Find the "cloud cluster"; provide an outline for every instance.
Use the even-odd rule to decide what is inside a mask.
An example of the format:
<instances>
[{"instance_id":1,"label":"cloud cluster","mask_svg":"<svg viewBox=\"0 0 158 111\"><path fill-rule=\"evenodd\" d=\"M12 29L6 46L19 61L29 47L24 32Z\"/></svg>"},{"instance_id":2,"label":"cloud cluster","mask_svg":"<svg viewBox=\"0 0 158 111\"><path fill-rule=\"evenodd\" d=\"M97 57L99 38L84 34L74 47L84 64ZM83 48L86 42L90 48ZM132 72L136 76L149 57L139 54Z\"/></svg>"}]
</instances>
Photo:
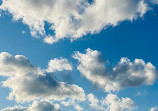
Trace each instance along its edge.
<instances>
[{"instance_id":1,"label":"cloud cluster","mask_svg":"<svg viewBox=\"0 0 158 111\"><path fill-rule=\"evenodd\" d=\"M79 111L83 111L83 108L79 105L78 101L75 101L71 99L65 101L61 101L61 105L63 105L65 107L69 107L73 106L75 110ZM84 101L83 101L84 103L86 102ZM80 100L80 102L81 102L81 101Z\"/></svg>"},{"instance_id":2,"label":"cloud cluster","mask_svg":"<svg viewBox=\"0 0 158 111\"><path fill-rule=\"evenodd\" d=\"M80 87L76 85L72 84L68 84L57 80L50 75L45 73L45 70L43 70L38 67L33 66L27 58L21 55L12 56L9 53L3 52L1 53L0 54L0 75L2 76L6 76L9 78L8 79L2 82L3 87L7 87L10 88L11 91L9 95L9 99L14 99L18 102L27 102L33 100L40 99L44 98L45 99L61 100L66 98L70 98L80 100L84 100L85 94L84 95L84 90ZM59 69L55 70L58 71L58 70Z\"/></svg>"},{"instance_id":3,"label":"cloud cluster","mask_svg":"<svg viewBox=\"0 0 158 111\"><path fill-rule=\"evenodd\" d=\"M85 100L84 103L85 105L89 106L91 110L104 111L123 111L128 110L126 111L131 111L136 109L136 106L133 100L129 98L125 97L126 98L119 98L117 95L113 94L108 94L104 99L100 100L92 94L88 94L87 97L87 102ZM61 111L60 106L59 104L52 104L50 101L46 100L42 100L40 101L35 101L28 107L17 106L13 107L8 107L4 109L1 110L3 111ZM73 106L75 110L79 111L83 111L84 110L79 104L72 100L67 100L69 101L62 101L61 104L62 105L66 107L68 107ZM88 102L88 104L86 103Z\"/></svg>"},{"instance_id":4,"label":"cloud cluster","mask_svg":"<svg viewBox=\"0 0 158 111\"><path fill-rule=\"evenodd\" d=\"M56 42L61 39L65 38L69 38L72 40L79 38L89 33L93 34L99 32L106 27L111 26L115 26L122 21L128 20L131 21L138 18L139 17L141 17L147 12L148 8L148 4L143 0L94 0L90 4L88 0L33 0L3 0L0 9L4 11L7 11L13 15L14 20L22 20L23 23L29 26L32 36L39 37L39 36L43 36L44 37L44 41L50 44ZM49 29L53 31L54 31L54 35L46 34L45 25L46 22L50 24L51 25Z\"/></svg>"},{"instance_id":5,"label":"cloud cluster","mask_svg":"<svg viewBox=\"0 0 158 111\"><path fill-rule=\"evenodd\" d=\"M34 101L32 104L32 105L27 108L25 106L25 108L21 106L9 107L1 110L4 111L61 111L60 108L60 106L56 104L57 105L53 105L51 102L42 100L40 101Z\"/></svg>"},{"instance_id":6,"label":"cloud cluster","mask_svg":"<svg viewBox=\"0 0 158 111\"><path fill-rule=\"evenodd\" d=\"M104 90L108 92L111 91L118 91L123 88L133 87L137 87L143 85L152 85L155 81L157 78L157 73L156 69L150 62L146 63L141 59L135 59L133 62L127 58L121 58L121 60L114 66L105 67L105 63L101 53L96 50L87 49L85 54L79 53L81 52L76 52L73 57L79 61L79 64L77 68L81 73L82 75L92 82L93 82L94 85L104 88Z\"/></svg>"},{"instance_id":7,"label":"cloud cluster","mask_svg":"<svg viewBox=\"0 0 158 111\"><path fill-rule=\"evenodd\" d=\"M104 99L100 100L92 94L89 94L87 97L89 102L91 103L89 105L91 109L94 109L98 111L131 111L136 109L137 108L136 105L132 99L126 97L124 98L119 98L117 95L113 94L107 94L107 95Z\"/></svg>"},{"instance_id":8,"label":"cloud cluster","mask_svg":"<svg viewBox=\"0 0 158 111\"><path fill-rule=\"evenodd\" d=\"M117 97L117 95L112 94L108 94L107 96L103 101L103 106L104 104L107 105L107 111L123 111L127 110L128 111L135 110L136 108L136 106L133 100L129 98L125 97L127 98L121 98L121 99Z\"/></svg>"},{"instance_id":9,"label":"cloud cluster","mask_svg":"<svg viewBox=\"0 0 158 111\"><path fill-rule=\"evenodd\" d=\"M98 98L96 98L92 93L87 95L87 99L90 103L89 107L90 106L92 108L100 110L103 110L103 106L102 108L99 104L100 100L99 102Z\"/></svg>"},{"instance_id":10,"label":"cloud cluster","mask_svg":"<svg viewBox=\"0 0 158 111\"><path fill-rule=\"evenodd\" d=\"M73 106L75 110L80 111L84 110L84 109L92 111L132 111L136 109L137 107L134 101L131 99L127 97L124 97L120 98L116 95L111 93L107 94L107 96L105 98L99 99L94 95L91 93L86 96L86 100L84 101L77 102L70 100L65 100L61 102L61 106L62 105L66 107L70 107ZM79 103L83 104L85 105L81 107Z\"/></svg>"},{"instance_id":11,"label":"cloud cluster","mask_svg":"<svg viewBox=\"0 0 158 111\"><path fill-rule=\"evenodd\" d=\"M54 100L59 102L59 104L65 107L69 107L73 106L75 110L80 111L84 110L85 106L80 104L85 104L87 108L101 111L105 110L106 111L122 111L127 110L131 111L136 109L136 106L133 100L129 98L120 98L116 95L111 93L107 94L107 95L104 99L100 100L94 95L92 93L85 96L84 90L80 87L76 85L62 82L53 77L53 73L58 72L64 73L65 69L66 70L72 71L72 66L68 60L64 58L57 59L57 58L53 59L49 61L47 69L42 69L31 64L29 60L25 56L19 55L13 56L6 52L0 53L0 76L4 76L9 77L2 82L2 86L10 88L10 93L8 98L12 100L14 99L18 102L28 102L33 101L32 105L28 107L17 106L13 107L9 107L2 110L3 111L46 111L44 110L51 111L61 111L59 105L54 105L49 101L45 100ZM126 58L122 58L116 65L110 66L106 65L102 55L100 51L88 49L87 48L86 53L74 52L76 53L72 56L79 61L77 68L81 73L86 78L94 83L94 85L104 88L105 92L118 91L123 88L132 87L137 87L143 85L152 85L155 81L157 77L157 73L156 69L150 62L146 63L141 59L136 59L132 62Z\"/></svg>"}]
</instances>

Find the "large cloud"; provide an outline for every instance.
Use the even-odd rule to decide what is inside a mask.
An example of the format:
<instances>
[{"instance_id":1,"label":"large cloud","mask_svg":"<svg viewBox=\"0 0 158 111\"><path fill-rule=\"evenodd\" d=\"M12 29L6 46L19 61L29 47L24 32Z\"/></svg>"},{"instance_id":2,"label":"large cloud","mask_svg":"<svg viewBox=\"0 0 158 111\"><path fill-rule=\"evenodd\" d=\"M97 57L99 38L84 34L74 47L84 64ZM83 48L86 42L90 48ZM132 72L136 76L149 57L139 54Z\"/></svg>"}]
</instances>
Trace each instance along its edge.
<instances>
[{"instance_id":1,"label":"large cloud","mask_svg":"<svg viewBox=\"0 0 158 111\"><path fill-rule=\"evenodd\" d=\"M103 28L110 26L116 26L119 22L127 20L133 21L132 20L138 18L136 17L141 17L145 14L148 9L148 5L142 0L95 0L91 3L88 2L88 0L33 0L3 0L0 9L6 11L6 10L10 12L13 16L15 20L22 20L24 24L26 24L30 27L31 33L34 36L44 36L45 43L46 42L51 44L61 39L65 38L69 38L72 40L79 38L88 33L92 33L91 34L100 32ZM55 34L53 35L46 35L46 32L44 26L45 26L45 22L49 23L51 25L50 30L53 30Z\"/></svg>"},{"instance_id":2,"label":"large cloud","mask_svg":"<svg viewBox=\"0 0 158 111\"><path fill-rule=\"evenodd\" d=\"M79 61L79 64L77 68L82 74L84 76L89 80L93 82L94 84L103 88L108 92L109 91L117 91L123 88L132 87L137 87L143 85L152 85L155 81L157 77L157 72L155 68L150 62L146 63L141 59L136 59L132 62L127 58L121 58L121 60L114 66L105 67L105 63L103 59L102 54L96 50L87 49L85 54L79 53L81 52L76 52L74 56L73 57Z\"/></svg>"},{"instance_id":3,"label":"large cloud","mask_svg":"<svg viewBox=\"0 0 158 111\"><path fill-rule=\"evenodd\" d=\"M9 78L1 83L4 85L2 86L10 88L11 91L9 95L9 99L14 99L14 97L17 102L24 102L34 100L36 99L47 98L55 100L60 100L64 99L68 97L73 99L84 100L84 90L80 87L76 85L72 84L67 84L63 82L60 82L51 77L51 74L45 74L44 70L41 69L32 65L29 61L28 59L21 55L19 55L13 56L5 52L2 52L0 55L0 75L2 76L6 76Z\"/></svg>"},{"instance_id":4,"label":"large cloud","mask_svg":"<svg viewBox=\"0 0 158 111\"><path fill-rule=\"evenodd\" d=\"M4 109L1 110L4 111L61 111L60 108L60 106L56 104L54 106L51 102L42 100L40 101L34 101L31 106L27 107L29 108L20 106L11 107L8 107Z\"/></svg>"}]
</instances>

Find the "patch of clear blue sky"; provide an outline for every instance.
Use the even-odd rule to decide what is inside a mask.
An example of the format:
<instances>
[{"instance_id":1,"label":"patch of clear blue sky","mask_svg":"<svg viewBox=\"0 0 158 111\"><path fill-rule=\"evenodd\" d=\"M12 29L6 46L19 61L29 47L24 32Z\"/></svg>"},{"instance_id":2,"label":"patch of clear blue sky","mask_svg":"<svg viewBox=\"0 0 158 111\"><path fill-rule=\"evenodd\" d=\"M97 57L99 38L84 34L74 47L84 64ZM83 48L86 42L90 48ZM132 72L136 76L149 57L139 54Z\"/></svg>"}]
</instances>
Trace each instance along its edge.
<instances>
[{"instance_id":1,"label":"patch of clear blue sky","mask_svg":"<svg viewBox=\"0 0 158 111\"><path fill-rule=\"evenodd\" d=\"M132 22L126 21L121 23L115 27L110 27L107 29L100 32L102 33L92 35L88 34L88 35L71 43L69 40L65 39L66 40L61 40L53 45L49 45L43 42L39 39L34 38L30 35L28 26L21 23L21 21L16 22L12 22L12 17L8 14L4 15L3 13L1 18L0 16L0 53L5 51L10 53L14 55L18 54L25 55L30 60L33 65L39 66L43 68L46 68L48 61L53 58L57 58L61 57L69 59L74 65L74 71L72 72L74 80L74 83L84 88L86 94L90 93L94 93L96 95L101 99L101 98L106 96L106 93L102 90L97 90L93 88L91 83L84 78L80 76L79 72L76 69L77 62L71 57L74 51L79 51L84 52L88 48L101 51L105 59L110 61L111 65L117 63L121 57L127 57L132 60L136 58L140 58L146 61L151 63L158 68L158 14L158 7L154 7L154 9L146 14L142 19L138 19ZM122 90L117 94L121 97L130 97L135 101L138 106L138 111L146 111L150 109L150 107L158 105L158 101L157 97L158 91L158 83L152 86L145 86L138 88L133 88ZM8 96L9 90L6 88L0 88L0 109L9 106L14 106L16 102L12 101L5 100L5 97ZM138 91L142 92L143 96L135 96ZM49 32L48 28L49 24L47 24L46 28L48 33ZM0 81L4 80L5 78L0 77ZM26 31L26 34L22 34L22 31Z\"/></svg>"}]
</instances>

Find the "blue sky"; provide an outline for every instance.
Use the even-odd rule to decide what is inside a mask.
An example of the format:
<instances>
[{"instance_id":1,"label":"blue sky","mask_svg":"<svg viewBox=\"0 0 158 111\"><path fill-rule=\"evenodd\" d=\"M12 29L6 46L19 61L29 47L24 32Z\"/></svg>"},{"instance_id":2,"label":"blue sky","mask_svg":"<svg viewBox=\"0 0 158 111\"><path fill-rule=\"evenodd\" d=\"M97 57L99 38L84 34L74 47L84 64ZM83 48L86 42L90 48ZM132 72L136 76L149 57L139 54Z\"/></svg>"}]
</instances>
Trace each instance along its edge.
<instances>
[{"instance_id":1,"label":"blue sky","mask_svg":"<svg viewBox=\"0 0 158 111\"><path fill-rule=\"evenodd\" d=\"M149 3L152 9L143 14L143 16L131 21L125 19L118 22L116 26L111 26L105 25L106 29L101 29L98 33L92 34L88 33L75 40L71 41L75 35L71 35L71 39L70 37L59 39L57 42L49 44L41 40L44 38L45 34L39 36L42 38L37 38L30 34L30 28L27 23L23 23L21 19L19 20L13 20L12 11L1 11L0 24L0 52L7 52L13 56L18 55L23 55L28 58L31 64L42 69L47 69L48 63L51 59L58 58L62 57L67 59L73 66L73 70L69 71L63 71L61 73L70 74L71 78L70 79L62 81L68 84L75 84L83 89L86 95L90 94L90 93L94 94L96 98L100 101L107 96L110 92L107 92L102 88L94 86L93 82L87 79L77 68L80 62L73 58L74 51L78 51L81 53L86 53L86 49L88 48L102 52L103 57L106 61L105 65L106 64L112 67L114 67L122 57L127 57L132 61L137 58L145 61L145 63L150 62L158 69L158 53L157 49L158 45L158 35L157 31L158 21L158 6ZM158 84L156 79L152 85L143 85L136 87L128 88L124 88L119 91L112 92L120 98L124 98L127 97L133 100L137 107L133 110L140 111L149 111L153 107L158 107L157 93L158 95ZM32 101L23 103L15 101L15 99L11 100L6 99L11 91L15 89L0 87L0 110L1 110L7 107L12 107L16 105L19 105L28 107L28 104L32 104ZM59 103L61 110L65 111L69 109L70 110L75 110L73 106L65 107L58 101L54 101L53 99L49 100L53 103ZM50 27L49 22L45 27L46 35L50 34L54 35L54 30L49 30ZM84 102L77 103L86 111L98 110L85 107ZM8 77L1 76L0 81L6 81ZM109 111L113 111L111 108ZM120 111L125 110L124 108Z\"/></svg>"}]
</instances>

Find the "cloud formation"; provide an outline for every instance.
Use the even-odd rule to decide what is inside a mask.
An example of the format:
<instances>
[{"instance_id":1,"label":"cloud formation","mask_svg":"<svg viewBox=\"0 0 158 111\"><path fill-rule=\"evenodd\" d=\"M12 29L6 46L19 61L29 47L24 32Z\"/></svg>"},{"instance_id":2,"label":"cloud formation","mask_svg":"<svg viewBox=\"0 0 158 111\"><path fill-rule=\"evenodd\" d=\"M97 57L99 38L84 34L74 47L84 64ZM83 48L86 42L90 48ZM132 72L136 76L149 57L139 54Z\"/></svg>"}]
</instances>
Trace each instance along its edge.
<instances>
[{"instance_id":1,"label":"cloud formation","mask_svg":"<svg viewBox=\"0 0 158 111\"><path fill-rule=\"evenodd\" d=\"M38 67L33 66L27 58L21 55L19 55L13 56L6 52L2 52L1 54L0 52L0 75L2 76L6 76L9 78L1 83L3 87L8 87L11 91L8 98L12 100L13 99L14 99L18 102L26 102L38 99L46 98L56 100L61 100L66 98L70 98L80 100L84 100L84 95L85 97L84 91L81 87L77 86L78 85L64 83L57 80L50 75L45 73L44 70L43 70Z\"/></svg>"},{"instance_id":2,"label":"cloud formation","mask_svg":"<svg viewBox=\"0 0 158 111\"><path fill-rule=\"evenodd\" d=\"M61 111L60 108L61 107L57 104L53 105L51 102L47 101L39 101L41 102L37 101L34 101L32 105L26 110L29 111Z\"/></svg>"},{"instance_id":3,"label":"cloud formation","mask_svg":"<svg viewBox=\"0 0 158 111\"><path fill-rule=\"evenodd\" d=\"M27 109L25 106L25 108L21 106L9 107L1 110L4 111L61 111L60 108L61 107L57 105L53 105L51 102L42 100L40 101L34 101L31 106L30 105Z\"/></svg>"},{"instance_id":4,"label":"cloud formation","mask_svg":"<svg viewBox=\"0 0 158 111\"><path fill-rule=\"evenodd\" d=\"M82 111L83 109L79 104L78 102L82 102L82 101L75 101L71 99L65 101L61 101L61 104L65 107L69 107L73 106L74 109L78 111ZM84 102L86 101L83 101L83 103Z\"/></svg>"},{"instance_id":5,"label":"cloud formation","mask_svg":"<svg viewBox=\"0 0 158 111\"><path fill-rule=\"evenodd\" d=\"M1 110L4 111L26 111L28 109L21 106L15 106L13 107L8 107Z\"/></svg>"},{"instance_id":6,"label":"cloud formation","mask_svg":"<svg viewBox=\"0 0 158 111\"><path fill-rule=\"evenodd\" d=\"M107 105L107 111L131 111L136 109L136 106L133 100L129 98L125 97L127 98L118 98L117 95L113 94L108 94L104 100L102 102L103 105Z\"/></svg>"},{"instance_id":7,"label":"cloud formation","mask_svg":"<svg viewBox=\"0 0 158 111\"><path fill-rule=\"evenodd\" d=\"M142 85L151 85L156 81L157 77L157 73L156 69L150 62L146 63L141 59L135 59L133 62L127 58L121 58L121 60L114 66L105 67L105 62L102 56L101 52L100 52L96 50L87 49L85 54L79 53L81 52L76 52L73 57L79 61L79 64L77 68L84 77L85 77L93 83L93 84L102 88L107 92L112 91L118 91L123 88L134 87L138 87Z\"/></svg>"},{"instance_id":8,"label":"cloud formation","mask_svg":"<svg viewBox=\"0 0 158 111\"><path fill-rule=\"evenodd\" d=\"M133 20L143 16L148 10L148 4L143 0L95 0L91 3L90 4L88 0L64 0L66 1L60 0L3 0L0 9L4 11L7 11L13 15L14 20L22 20L23 23L29 26L32 36L38 37L42 36L44 37L44 41L50 44L56 42L61 39L66 38L70 38L68 39L74 40L88 34L89 33L91 34L98 33L103 29L106 27L111 26L115 26L119 23L126 20L133 21ZM51 26L50 25L50 30L54 31L54 35L46 34L45 27L45 22L49 23Z\"/></svg>"},{"instance_id":9,"label":"cloud formation","mask_svg":"<svg viewBox=\"0 0 158 111\"><path fill-rule=\"evenodd\" d=\"M58 71L68 70L72 70L72 66L68 61L68 60L64 58L60 58L60 59L55 58L55 59L50 60L48 64L48 68L45 70L50 73Z\"/></svg>"},{"instance_id":10,"label":"cloud formation","mask_svg":"<svg viewBox=\"0 0 158 111\"><path fill-rule=\"evenodd\" d=\"M111 94L107 94L107 95L104 99L100 100L92 94L90 94L86 97L89 99L87 99L90 103L89 105L91 110L93 109L97 111L131 111L136 109L137 108L136 105L133 100L127 97L123 98L124 97L120 98L117 95L113 94L109 93Z\"/></svg>"},{"instance_id":11,"label":"cloud formation","mask_svg":"<svg viewBox=\"0 0 158 111\"><path fill-rule=\"evenodd\" d=\"M103 107L99 105L100 102L97 97L95 97L92 93L87 95L87 99L90 103L89 107L90 106L92 108L100 110L103 110Z\"/></svg>"},{"instance_id":12,"label":"cloud formation","mask_svg":"<svg viewBox=\"0 0 158 111\"><path fill-rule=\"evenodd\" d=\"M127 97L125 97L119 98L117 95L113 94L106 94L108 95L104 98L100 100L95 96L92 93L87 95L87 100L85 101L80 101L76 102L73 100L64 101L60 101L60 105L58 104L53 104L48 100L33 101L33 103L28 107L24 107L20 106L8 107L1 110L4 111L62 111L62 109L60 107L61 105L65 107L69 107L73 106L75 111L82 111L88 107L89 105L89 109L87 110L100 111L132 111L136 109L137 107L133 100ZM85 105L82 108L78 102L80 102ZM154 111L156 110L152 110L150 111Z\"/></svg>"}]
</instances>

